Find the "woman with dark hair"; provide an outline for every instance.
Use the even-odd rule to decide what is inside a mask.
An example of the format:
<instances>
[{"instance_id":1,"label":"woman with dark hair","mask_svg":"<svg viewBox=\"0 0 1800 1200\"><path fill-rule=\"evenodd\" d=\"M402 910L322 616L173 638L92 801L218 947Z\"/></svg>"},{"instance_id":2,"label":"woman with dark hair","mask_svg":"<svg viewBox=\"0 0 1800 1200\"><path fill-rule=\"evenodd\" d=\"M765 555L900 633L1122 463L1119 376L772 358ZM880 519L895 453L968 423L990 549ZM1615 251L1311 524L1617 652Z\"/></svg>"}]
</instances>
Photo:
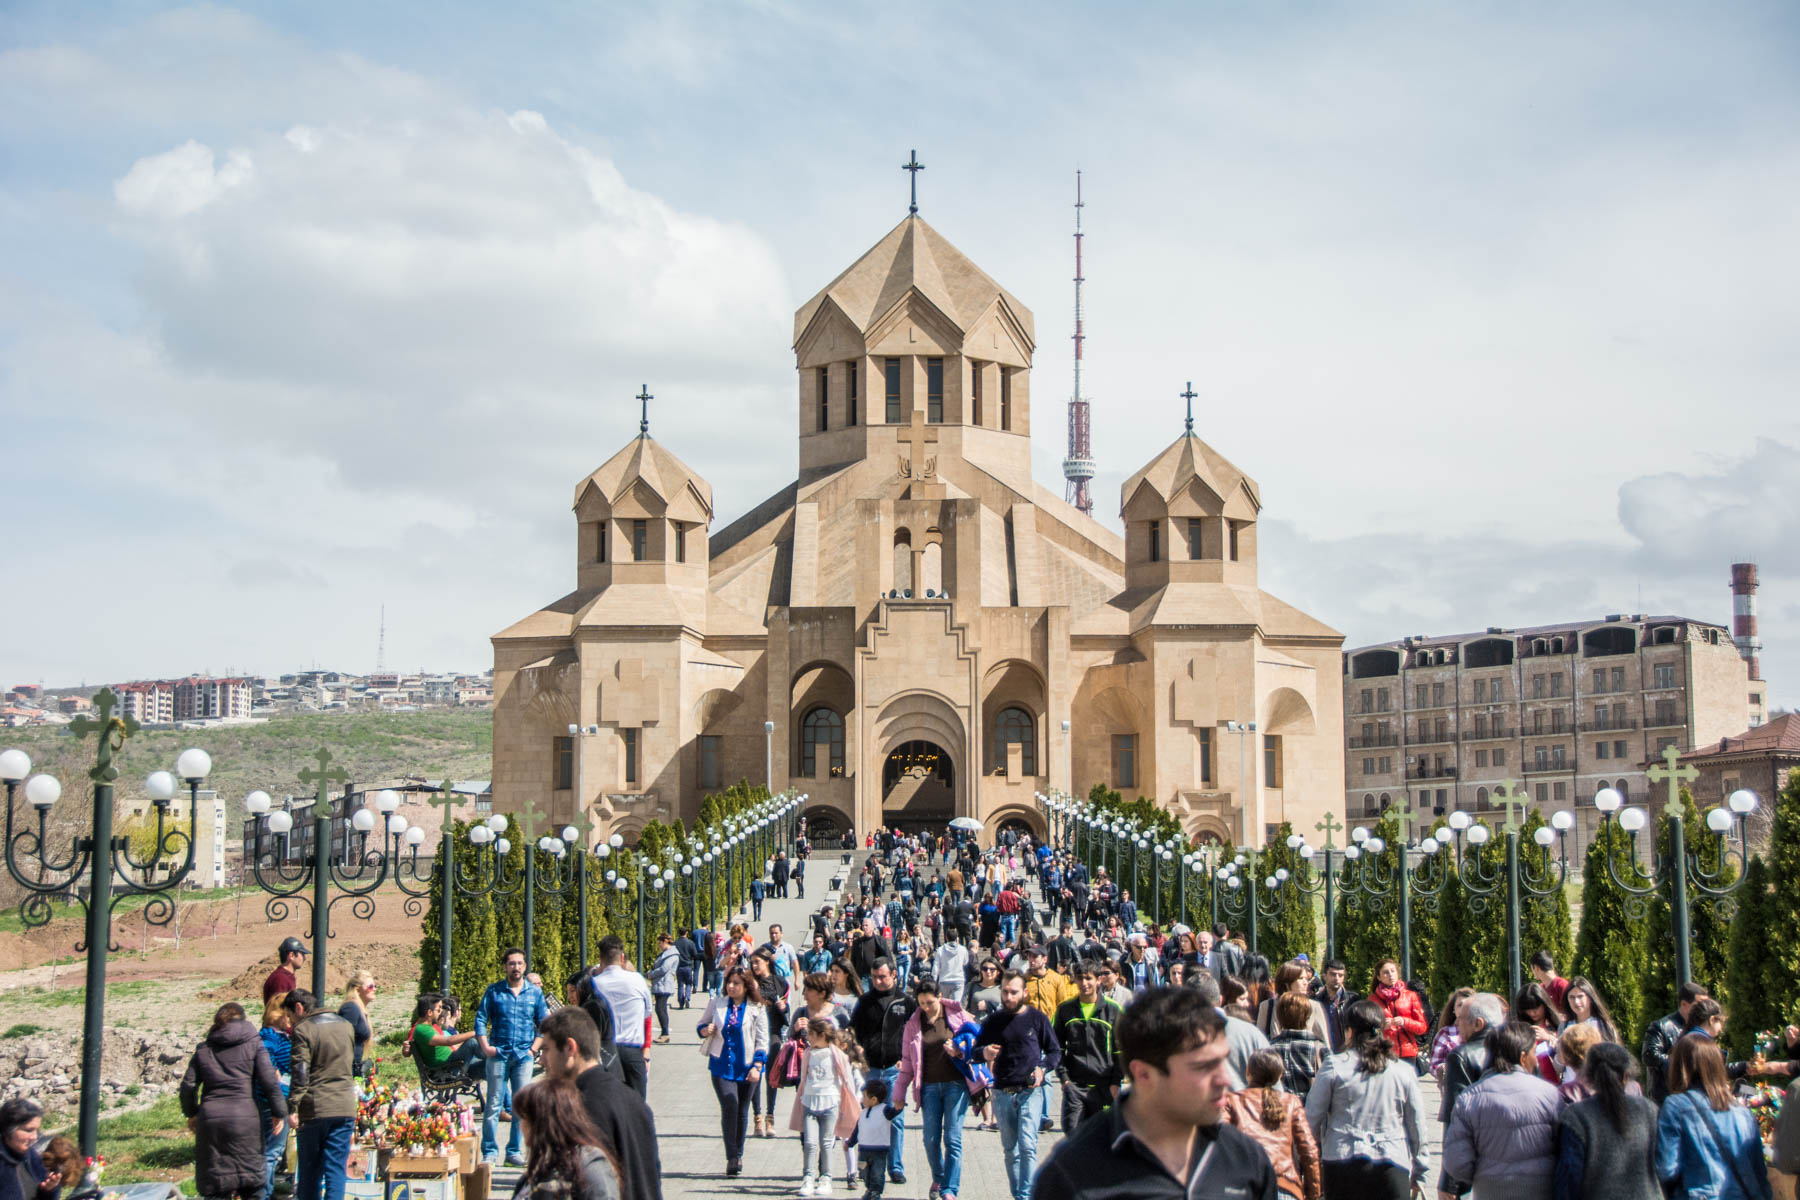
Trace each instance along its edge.
<instances>
[{"instance_id":1,"label":"woman with dark hair","mask_svg":"<svg viewBox=\"0 0 1800 1200\"><path fill-rule=\"evenodd\" d=\"M1590 1097L1566 1106L1561 1112L1558 1156L1554 1180L1554 1200L1662 1200L1663 1193L1655 1172L1658 1110L1655 1104L1643 1097L1635 1081L1638 1065L1630 1052L1615 1043L1603 1042L1589 1048L1581 1066L1581 1080Z\"/></svg>"},{"instance_id":2,"label":"woman with dark hair","mask_svg":"<svg viewBox=\"0 0 1800 1200\"><path fill-rule=\"evenodd\" d=\"M1255 1013L1264 1000L1272 998L1276 991L1268 959L1262 955L1253 953L1246 956L1238 975L1246 987L1245 1006L1250 1012Z\"/></svg>"},{"instance_id":3,"label":"woman with dark hair","mask_svg":"<svg viewBox=\"0 0 1800 1200\"><path fill-rule=\"evenodd\" d=\"M1460 1046L1462 1040L1458 1024L1461 1003L1476 993L1473 987L1464 986L1456 989L1446 1001L1439 1015L1434 1036L1431 1041L1427 1064L1428 1072L1441 1083L1444 1075L1444 1064L1450 1054Z\"/></svg>"},{"instance_id":4,"label":"woman with dark hair","mask_svg":"<svg viewBox=\"0 0 1800 1200\"><path fill-rule=\"evenodd\" d=\"M189 1128L196 1136L196 1189L202 1198L238 1196L253 1200L263 1195L267 1180L263 1135L286 1121L287 1107L278 1076L257 1027L248 1022L242 1005L230 1002L218 1008L205 1041L195 1050L180 1085L179 1100ZM264 1097L270 1114L267 1125L258 1112L258 1093Z\"/></svg>"},{"instance_id":5,"label":"woman with dark hair","mask_svg":"<svg viewBox=\"0 0 1800 1200\"><path fill-rule=\"evenodd\" d=\"M1276 1013L1276 1003L1284 995L1294 993L1306 1000L1311 1009L1307 1026L1312 1035L1323 1044L1329 1045L1330 1039L1329 1023L1323 1005L1309 996L1310 972L1305 964L1294 959L1282 964L1275 973L1272 994L1256 1008L1256 1023L1266 1037L1273 1039L1283 1030Z\"/></svg>"},{"instance_id":6,"label":"woman with dark hair","mask_svg":"<svg viewBox=\"0 0 1800 1200\"><path fill-rule=\"evenodd\" d=\"M750 972L755 980L758 993L767 1012L769 1045L776 1048L785 1038L787 1029L790 985L776 972L773 954L760 948L748 960ZM764 1087L752 1092L752 1106L756 1137L773 1137L776 1094L782 1082L773 1071L764 1073ZM766 1088L767 1115L764 1112L764 1092Z\"/></svg>"},{"instance_id":7,"label":"woman with dark hair","mask_svg":"<svg viewBox=\"0 0 1800 1200\"><path fill-rule=\"evenodd\" d=\"M0 1105L0 1200L56 1200L64 1177L46 1168L36 1147L41 1133L43 1110L36 1102L23 1098L15 1098Z\"/></svg>"},{"instance_id":8,"label":"woman with dark hair","mask_svg":"<svg viewBox=\"0 0 1800 1200\"><path fill-rule=\"evenodd\" d=\"M1586 977L1576 976L1569 980L1563 1000L1568 1013L1562 1028L1578 1023L1590 1024L1606 1042L1619 1042L1618 1031L1605 1004L1594 985Z\"/></svg>"},{"instance_id":9,"label":"woman with dark hair","mask_svg":"<svg viewBox=\"0 0 1800 1200\"><path fill-rule=\"evenodd\" d=\"M1422 1187L1430 1165L1422 1137L1422 1112L1417 1072L1396 1054L1385 1032L1389 1016L1377 1002L1362 999L1345 1008L1346 1051L1327 1058L1306 1099L1306 1114L1319 1148L1325 1200L1408 1200L1415 1185Z\"/></svg>"},{"instance_id":10,"label":"woman with dark hair","mask_svg":"<svg viewBox=\"0 0 1800 1200\"><path fill-rule=\"evenodd\" d=\"M1380 1007L1384 1015L1382 1030L1399 1058L1415 1068L1419 1053L1419 1040L1430 1028L1418 994L1404 984L1397 959L1385 958L1377 966L1374 987L1369 998Z\"/></svg>"},{"instance_id":11,"label":"woman with dark hair","mask_svg":"<svg viewBox=\"0 0 1800 1200\"><path fill-rule=\"evenodd\" d=\"M1454 1193L1465 1194L1471 1185L1477 1197L1549 1197L1557 1161L1557 1139L1562 1101L1557 1089L1535 1074L1535 1034L1530 1027L1516 1019L1487 1034L1488 1070L1456 1100L1444 1132L1442 1174Z\"/></svg>"},{"instance_id":12,"label":"woman with dark hair","mask_svg":"<svg viewBox=\"0 0 1800 1200\"><path fill-rule=\"evenodd\" d=\"M727 1158L727 1176L741 1175L743 1148L750 1112L750 1102L767 1061L769 1049L768 1017L756 982L747 969L739 968L725 974L719 994L712 996L697 1028L709 1059L709 1070L720 1107L722 1132Z\"/></svg>"},{"instance_id":13,"label":"woman with dark hair","mask_svg":"<svg viewBox=\"0 0 1800 1200\"><path fill-rule=\"evenodd\" d=\"M1560 1082L1560 1073L1554 1061L1557 1032L1562 1023L1561 1014L1540 984L1533 982L1524 985L1514 996L1510 1018L1529 1027L1533 1035L1534 1070L1542 1079L1554 1085Z\"/></svg>"},{"instance_id":14,"label":"woman with dark hair","mask_svg":"<svg viewBox=\"0 0 1800 1200\"><path fill-rule=\"evenodd\" d=\"M831 998L834 1003L847 1010L853 1006L862 993L863 989L858 973L846 957L840 956L832 962L826 973L831 987Z\"/></svg>"},{"instance_id":15,"label":"woman with dark hair","mask_svg":"<svg viewBox=\"0 0 1800 1200\"><path fill-rule=\"evenodd\" d=\"M528 1166L515 1187L513 1196L544 1200L623 1200L624 1189L617 1161L587 1113L576 1085L566 1080L540 1079L519 1090L514 1097L514 1115L522 1124Z\"/></svg>"},{"instance_id":16,"label":"woman with dark hair","mask_svg":"<svg viewBox=\"0 0 1800 1200\"><path fill-rule=\"evenodd\" d=\"M1770 1200L1772 1192L1756 1117L1734 1099L1720 1048L1712 1037L1688 1032L1677 1041L1669 1062L1669 1093L1657 1120L1656 1168L1661 1180L1676 1184L1681 1195L1720 1200Z\"/></svg>"}]
</instances>

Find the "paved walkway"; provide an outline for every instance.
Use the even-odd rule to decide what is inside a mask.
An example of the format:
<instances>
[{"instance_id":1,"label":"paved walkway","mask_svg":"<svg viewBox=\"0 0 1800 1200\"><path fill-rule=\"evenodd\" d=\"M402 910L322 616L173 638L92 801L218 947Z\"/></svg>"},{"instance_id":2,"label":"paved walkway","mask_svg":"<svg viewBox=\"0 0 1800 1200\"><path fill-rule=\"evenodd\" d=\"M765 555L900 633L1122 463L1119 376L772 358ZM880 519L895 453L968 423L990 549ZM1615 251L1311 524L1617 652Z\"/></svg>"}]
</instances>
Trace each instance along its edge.
<instances>
[{"instance_id":1,"label":"paved walkway","mask_svg":"<svg viewBox=\"0 0 1800 1200\"><path fill-rule=\"evenodd\" d=\"M719 1112L695 1029L704 1004L671 1012L671 1043L652 1047L648 1098L656 1118L666 1198L737 1196L768 1197L795 1195L801 1177L799 1136L786 1128L793 1095L791 1088L778 1093L777 1135L763 1140L752 1136L746 1141L743 1175L727 1179ZM787 939L802 945L810 944L810 917L826 899L825 885L841 859L838 853L815 855L808 863L809 899L768 900L751 934L758 945L766 940L768 923L782 923ZM962 1195L970 1200L1007 1200L1009 1192L997 1133L976 1131L973 1113L965 1127ZM931 1183L920 1133L920 1117L909 1104L905 1142L906 1184L890 1184L884 1194L897 1200L925 1200ZM492 1194L501 1200L510 1196L519 1172L507 1168L497 1173ZM1040 1135L1038 1161L1042 1164L1062 1138L1061 1130ZM1438 1102L1435 1082L1424 1079L1426 1115L1434 1119ZM1434 1120L1428 1120L1427 1137L1435 1165L1441 1131ZM854 1198L862 1193L843 1188L840 1149L838 1183L832 1195ZM1052 1119L1060 1117L1060 1098L1053 1086L1050 1101ZM746 911L735 919L749 920Z\"/></svg>"}]
</instances>

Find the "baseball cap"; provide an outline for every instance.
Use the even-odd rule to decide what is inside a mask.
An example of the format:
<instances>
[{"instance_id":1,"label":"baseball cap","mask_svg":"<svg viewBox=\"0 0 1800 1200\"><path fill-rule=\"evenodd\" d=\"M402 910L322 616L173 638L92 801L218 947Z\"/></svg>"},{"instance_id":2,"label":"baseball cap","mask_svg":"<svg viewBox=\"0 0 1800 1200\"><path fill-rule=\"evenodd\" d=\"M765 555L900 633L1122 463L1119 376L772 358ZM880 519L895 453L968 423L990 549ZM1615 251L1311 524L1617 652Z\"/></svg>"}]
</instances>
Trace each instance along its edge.
<instances>
[{"instance_id":1,"label":"baseball cap","mask_svg":"<svg viewBox=\"0 0 1800 1200\"><path fill-rule=\"evenodd\" d=\"M1047 950L1045 946L1041 945L1033 945L1027 948L1026 953L1028 957L1034 957L1042 955L1047 955Z\"/></svg>"},{"instance_id":2,"label":"baseball cap","mask_svg":"<svg viewBox=\"0 0 1800 1200\"><path fill-rule=\"evenodd\" d=\"M278 948L278 957L284 957L290 953L298 951L304 955L310 954L309 948L299 938L290 936L282 941Z\"/></svg>"}]
</instances>

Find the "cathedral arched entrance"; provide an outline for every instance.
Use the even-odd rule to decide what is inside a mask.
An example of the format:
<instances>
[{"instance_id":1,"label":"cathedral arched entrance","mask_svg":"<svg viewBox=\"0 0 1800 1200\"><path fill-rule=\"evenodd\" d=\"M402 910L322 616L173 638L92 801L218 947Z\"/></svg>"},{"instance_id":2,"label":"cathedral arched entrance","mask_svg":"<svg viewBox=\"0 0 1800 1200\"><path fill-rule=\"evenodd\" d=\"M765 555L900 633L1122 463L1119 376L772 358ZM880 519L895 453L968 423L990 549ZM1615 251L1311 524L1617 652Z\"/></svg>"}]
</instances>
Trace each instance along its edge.
<instances>
[{"instance_id":1,"label":"cathedral arched entrance","mask_svg":"<svg viewBox=\"0 0 1800 1200\"><path fill-rule=\"evenodd\" d=\"M882 774L882 808L884 825L907 832L931 831L940 832L956 814L956 769L954 759L945 748L930 740L918 739L902 743L885 757Z\"/></svg>"}]
</instances>

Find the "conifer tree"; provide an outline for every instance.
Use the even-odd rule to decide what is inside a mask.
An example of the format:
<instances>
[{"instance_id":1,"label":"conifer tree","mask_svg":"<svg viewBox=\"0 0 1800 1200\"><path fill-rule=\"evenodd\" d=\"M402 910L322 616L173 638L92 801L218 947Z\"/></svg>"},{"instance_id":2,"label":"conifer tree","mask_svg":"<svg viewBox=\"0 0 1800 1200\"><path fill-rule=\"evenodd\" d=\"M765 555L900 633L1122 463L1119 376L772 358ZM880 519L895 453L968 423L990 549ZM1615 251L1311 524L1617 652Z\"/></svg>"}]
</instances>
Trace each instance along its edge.
<instances>
[{"instance_id":1,"label":"conifer tree","mask_svg":"<svg viewBox=\"0 0 1800 1200\"><path fill-rule=\"evenodd\" d=\"M472 897L459 891L452 906L451 989L467 1005L472 1005L499 968L494 928L494 908L489 897ZM442 893L442 871L433 870L430 896L421 922L420 991L437 991L441 986L439 940ZM477 849L467 841L465 822L452 823L451 866L461 863L466 872Z\"/></svg>"},{"instance_id":2,"label":"conifer tree","mask_svg":"<svg viewBox=\"0 0 1800 1200\"><path fill-rule=\"evenodd\" d=\"M1259 868L1259 874L1271 875L1282 869L1289 872L1289 879L1277 890L1282 899L1282 912L1258 930L1261 951L1272 964L1279 964L1305 952L1316 964L1319 953L1312 897L1297 885L1303 862L1296 850L1288 848L1287 839L1292 833L1291 824L1283 822L1269 846Z\"/></svg>"},{"instance_id":3,"label":"conifer tree","mask_svg":"<svg viewBox=\"0 0 1800 1200\"><path fill-rule=\"evenodd\" d=\"M1341 888L1337 926L1340 958L1344 959L1351 989L1365 993L1372 989L1375 968L1384 957L1399 957L1400 930L1397 892L1392 885L1399 858L1397 817L1388 813L1369 829L1372 836L1381 838L1385 846L1379 856L1371 856L1362 848L1356 861L1348 867L1347 878L1355 886ZM1387 880L1389 889L1373 896L1367 893L1377 877Z\"/></svg>"},{"instance_id":4,"label":"conifer tree","mask_svg":"<svg viewBox=\"0 0 1800 1200\"><path fill-rule=\"evenodd\" d=\"M1645 1011L1654 1015L1675 1010L1677 989L1673 916L1669 904L1670 884L1662 866L1658 867L1658 891L1651 901L1646 926L1647 958L1643 989ZM1724 992L1730 923L1718 904L1690 887L1688 891L1690 920L1690 960L1694 981L1715 992ZM1704 874L1718 876L1721 885L1730 883L1737 875L1735 864L1721 862L1717 837L1708 832L1690 792L1684 787L1680 792L1687 852ZM1656 809L1656 856L1659 864L1669 864L1672 845L1671 819Z\"/></svg>"},{"instance_id":5,"label":"conifer tree","mask_svg":"<svg viewBox=\"0 0 1800 1200\"><path fill-rule=\"evenodd\" d=\"M497 893L483 899L492 905L498 949L517 947L522 948L524 944L524 898L520 881L519 890L504 896ZM508 841L508 852L499 858L497 870L502 879L522 881L526 849L517 817L513 814L506 814L506 829L497 836ZM498 955L489 971L498 971Z\"/></svg>"},{"instance_id":6,"label":"conifer tree","mask_svg":"<svg viewBox=\"0 0 1800 1200\"><path fill-rule=\"evenodd\" d=\"M1605 823L1589 847L1585 861L1580 934L1569 974L1583 976L1593 983L1608 1007L1621 1034L1628 1041L1652 1018L1643 1005L1642 980L1646 964L1643 919L1632 914L1642 903L1617 885L1608 866L1608 855L1623 854L1627 837L1614 821Z\"/></svg>"},{"instance_id":7,"label":"conifer tree","mask_svg":"<svg viewBox=\"0 0 1800 1200\"><path fill-rule=\"evenodd\" d=\"M1426 976L1428 992L1439 1005L1459 987L1470 985L1475 972L1470 942L1470 915L1467 897L1455 866L1453 851L1442 851L1447 876L1435 904L1433 926L1434 944L1430 973Z\"/></svg>"},{"instance_id":8,"label":"conifer tree","mask_svg":"<svg viewBox=\"0 0 1800 1200\"><path fill-rule=\"evenodd\" d=\"M1535 832L1547 824L1541 812L1534 806L1523 822L1519 837L1519 867L1522 881L1520 903L1520 940L1521 976L1529 982L1530 975L1526 963L1539 950L1549 951L1560 972L1566 970L1574 955L1571 915L1565 887L1559 886L1547 897L1535 896L1524 889L1524 881L1534 881L1539 887L1561 878L1558 866L1560 855L1554 842L1550 847L1539 846L1535 840Z\"/></svg>"},{"instance_id":9,"label":"conifer tree","mask_svg":"<svg viewBox=\"0 0 1800 1200\"><path fill-rule=\"evenodd\" d=\"M562 897L545 889L540 881L555 880L559 867L566 869L566 865L547 851L533 847L530 852L535 856L534 868L540 882L534 913L531 969L538 972L550 994L557 994L570 969L565 962L562 934Z\"/></svg>"},{"instance_id":10,"label":"conifer tree","mask_svg":"<svg viewBox=\"0 0 1800 1200\"><path fill-rule=\"evenodd\" d=\"M1770 920L1779 906L1770 889L1768 868L1760 855L1752 858L1745 872L1744 883L1733 897L1737 906L1730 928L1729 954L1725 980L1730 1002L1730 1019L1726 1030L1731 1058L1748 1060L1755 1050L1757 1032L1784 1025L1785 996L1770 993L1767 986L1771 975L1767 961L1772 932Z\"/></svg>"},{"instance_id":11,"label":"conifer tree","mask_svg":"<svg viewBox=\"0 0 1800 1200\"><path fill-rule=\"evenodd\" d=\"M1457 986L1470 986L1480 991L1504 995L1509 981L1506 958L1506 886L1503 835L1490 837L1483 845L1474 845L1464 834L1465 847L1460 879L1464 909L1463 926L1465 931L1460 958L1464 974Z\"/></svg>"},{"instance_id":12,"label":"conifer tree","mask_svg":"<svg viewBox=\"0 0 1800 1200\"><path fill-rule=\"evenodd\" d=\"M1762 987L1785 1024L1800 1018L1800 768L1789 773L1775 803L1768 855L1768 872L1777 889L1769 904L1767 945L1764 951L1765 975Z\"/></svg>"}]
</instances>

